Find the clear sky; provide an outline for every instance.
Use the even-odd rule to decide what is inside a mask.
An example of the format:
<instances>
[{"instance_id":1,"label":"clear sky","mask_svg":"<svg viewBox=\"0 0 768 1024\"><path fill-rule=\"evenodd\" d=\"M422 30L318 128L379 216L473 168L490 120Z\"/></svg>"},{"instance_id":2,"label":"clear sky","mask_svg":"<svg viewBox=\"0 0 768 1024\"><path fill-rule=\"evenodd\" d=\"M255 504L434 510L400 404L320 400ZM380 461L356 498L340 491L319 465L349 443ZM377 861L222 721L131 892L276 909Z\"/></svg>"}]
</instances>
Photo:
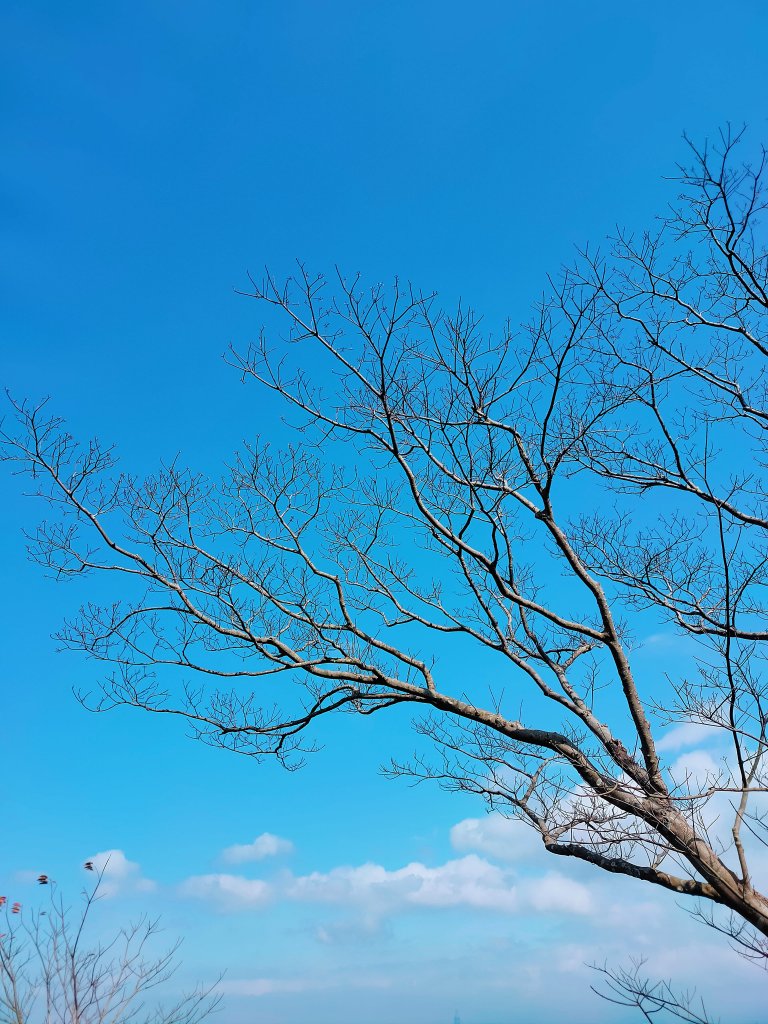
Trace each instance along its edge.
<instances>
[{"instance_id":1,"label":"clear sky","mask_svg":"<svg viewBox=\"0 0 768 1024\"><path fill-rule=\"evenodd\" d=\"M275 431L275 411L223 364L222 352L257 335L260 310L233 292L265 264L287 273L295 256L322 270L337 264L375 281L398 275L453 301L462 296L493 322L524 319L547 274L569 257L574 244L601 240L616 223L646 226L673 194L664 178L684 155L681 132L701 140L730 120L768 142L768 7L762 2L643 4L448 0L203 2L170 0L51 3L7 0L0 7L2 237L0 241L0 376L16 396L48 396L76 433L116 443L127 468L142 473L172 455L214 471L243 439ZM471 799L385 781L376 772L391 753L407 755L412 743L404 717L336 724L323 738L327 747L296 775L198 746L166 722L133 713L88 716L70 692L99 678L93 664L57 652L50 636L89 591L55 585L25 560L21 527L34 525L38 512L6 473L0 506L2 656L0 662L2 801L0 892L28 902L37 898L28 873L45 870L75 892L82 859L112 849L113 897L103 905L105 921L155 908L185 941L185 976L207 978L227 969L226 1024L446 1024L457 1010L466 1024L620 1020L590 994L584 962L653 951L657 968L710 988L737 985L739 1002L728 1021L758 1017L761 980L680 910L671 897L542 857L516 828L490 817ZM650 637L639 656L649 674L677 656L668 637Z\"/></svg>"}]
</instances>

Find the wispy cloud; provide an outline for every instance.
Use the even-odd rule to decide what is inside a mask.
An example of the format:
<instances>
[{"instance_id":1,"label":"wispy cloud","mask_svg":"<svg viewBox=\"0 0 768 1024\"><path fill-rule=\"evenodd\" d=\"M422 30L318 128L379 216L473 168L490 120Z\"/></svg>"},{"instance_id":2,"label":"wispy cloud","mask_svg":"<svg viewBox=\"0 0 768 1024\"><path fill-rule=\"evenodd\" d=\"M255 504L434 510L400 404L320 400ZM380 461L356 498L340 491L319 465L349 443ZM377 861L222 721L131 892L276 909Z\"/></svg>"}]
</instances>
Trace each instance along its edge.
<instances>
[{"instance_id":1,"label":"wispy cloud","mask_svg":"<svg viewBox=\"0 0 768 1024\"><path fill-rule=\"evenodd\" d=\"M690 635L673 632L656 632L645 637L637 648L637 652L664 654L688 654L696 649L696 642Z\"/></svg>"},{"instance_id":2,"label":"wispy cloud","mask_svg":"<svg viewBox=\"0 0 768 1024\"><path fill-rule=\"evenodd\" d=\"M324 945L353 945L358 948L363 944L379 940L383 937L391 937L392 931L390 922L372 914L364 914L334 921L327 921L315 928L314 936L317 941Z\"/></svg>"},{"instance_id":3,"label":"wispy cloud","mask_svg":"<svg viewBox=\"0 0 768 1024\"><path fill-rule=\"evenodd\" d=\"M225 994L248 997L262 997L266 995L326 991L334 988L354 989L385 989L392 985L391 979L381 974L362 974L358 972L351 975L345 972L334 975L329 974L287 977L261 977L250 979L238 979L224 980L220 985L220 990Z\"/></svg>"},{"instance_id":4,"label":"wispy cloud","mask_svg":"<svg viewBox=\"0 0 768 1024\"><path fill-rule=\"evenodd\" d=\"M668 730L656 744L657 748L660 752L673 752L683 749L702 746L719 738L723 735L719 730L699 723L687 722L676 726Z\"/></svg>"}]
</instances>

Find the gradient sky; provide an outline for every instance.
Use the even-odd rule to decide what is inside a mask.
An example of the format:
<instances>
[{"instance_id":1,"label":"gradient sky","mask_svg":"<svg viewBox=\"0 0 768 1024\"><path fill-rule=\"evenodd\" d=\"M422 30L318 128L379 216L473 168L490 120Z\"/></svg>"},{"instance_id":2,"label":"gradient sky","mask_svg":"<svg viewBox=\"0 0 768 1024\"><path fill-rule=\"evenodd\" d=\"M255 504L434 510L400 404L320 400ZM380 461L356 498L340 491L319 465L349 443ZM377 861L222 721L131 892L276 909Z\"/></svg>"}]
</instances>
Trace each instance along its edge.
<instances>
[{"instance_id":1,"label":"gradient sky","mask_svg":"<svg viewBox=\"0 0 768 1024\"><path fill-rule=\"evenodd\" d=\"M0 8L1 152L0 381L17 396L50 397L75 434L116 443L127 468L141 473L175 455L214 471L243 439L274 433L276 410L223 364L222 352L257 335L260 311L234 292L266 263L285 274L296 256L326 271L336 263L375 282L398 275L453 302L461 296L493 322L524 320L545 279L581 242L602 240L616 223L646 226L675 192L664 179L684 157L683 130L699 141L730 120L768 142L768 7L762 2L698 3L366 2L12 2ZM22 527L35 525L39 512L5 472L0 507L2 659L0 665L2 800L0 892L31 903L37 896L29 874L45 870L74 893L84 857L113 849L103 926L145 909L161 911L170 934L185 937L183 978L209 978L226 969L226 1024L447 1024L457 1010L465 1024L510 1024L623 1020L590 993L586 962L652 953L654 967L711 992L739 991L726 1017L733 1023L759 1017L763 981L662 893L543 857L516 826L490 817L471 799L384 781L377 766L412 747L406 716L340 722L320 738L327 745L300 774L203 748L166 723L135 713L87 715L70 692L99 678L92 664L57 652L51 634L88 594L86 587L56 586L25 560ZM637 658L647 674L686 656L671 637L648 636ZM706 757L691 736L667 739L671 756Z\"/></svg>"}]
</instances>

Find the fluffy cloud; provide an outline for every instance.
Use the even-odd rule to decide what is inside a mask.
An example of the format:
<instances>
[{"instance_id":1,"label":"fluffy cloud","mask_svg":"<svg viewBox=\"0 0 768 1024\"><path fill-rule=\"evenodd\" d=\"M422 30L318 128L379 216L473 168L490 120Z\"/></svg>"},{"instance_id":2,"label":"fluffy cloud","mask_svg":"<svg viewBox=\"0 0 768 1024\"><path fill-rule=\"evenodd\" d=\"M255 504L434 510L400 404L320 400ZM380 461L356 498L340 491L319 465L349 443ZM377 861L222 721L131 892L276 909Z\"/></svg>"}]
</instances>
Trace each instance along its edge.
<instances>
[{"instance_id":1,"label":"fluffy cloud","mask_svg":"<svg viewBox=\"0 0 768 1024\"><path fill-rule=\"evenodd\" d=\"M556 872L551 872L543 877L526 881L524 889L525 902L533 909L542 912L555 912L575 914L590 914L594 908L592 896L588 888L584 885Z\"/></svg>"},{"instance_id":2,"label":"fluffy cloud","mask_svg":"<svg viewBox=\"0 0 768 1024\"><path fill-rule=\"evenodd\" d=\"M294 848L290 841L268 832L264 832L248 844L237 844L229 847L222 851L221 857L224 862L231 864L239 864L257 861L267 858L292 853Z\"/></svg>"},{"instance_id":3,"label":"fluffy cloud","mask_svg":"<svg viewBox=\"0 0 768 1024\"><path fill-rule=\"evenodd\" d=\"M469 906L478 908L512 911L518 908L518 897L504 870L473 854L434 868L415 862L391 871L378 864L370 863L355 867L349 866L338 867L327 873L314 873L293 879L287 888L287 897L298 901L352 904L380 912L389 911L407 906L427 906L432 907Z\"/></svg>"},{"instance_id":4,"label":"fluffy cloud","mask_svg":"<svg viewBox=\"0 0 768 1024\"><path fill-rule=\"evenodd\" d=\"M453 848L460 852L473 851L506 862L519 862L539 859L543 852L543 846L533 829L518 819L507 818L496 812L480 818L467 818L451 828L450 838Z\"/></svg>"},{"instance_id":5,"label":"fluffy cloud","mask_svg":"<svg viewBox=\"0 0 768 1024\"><path fill-rule=\"evenodd\" d=\"M262 880L250 879L235 875L219 873L191 877L181 883L177 891L183 897L208 901L213 903L221 910L246 910L258 908L269 902L272 895L272 887Z\"/></svg>"},{"instance_id":6,"label":"fluffy cloud","mask_svg":"<svg viewBox=\"0 0 768 1024\"><path fill-rule=\"evenodd\" d=\"M376 921L391 914L419 908L470 908L510 914L528 911L582 914L592 912L592 901L587 887L554 872L542 877L516 880L508 869L498 866L474 853L433 867L415 861L393 871L375 863L337 867L328 872L314 872L299 877L286 871L270 882L228 874L212 874L190 878L179 887L179 895L208 901L224 911L257 909L273 899L302 903L318 903L352 908L366 915L367 921Z\"/></svg>"},{"instance_id":7,"label":"fluffy cloud","mask_svg":"<svg viewBox=\"0 0 768 1024\"><path fill-rule=\"evenodd\" d=\"M670 768L670 775L677 784L684 785L691 790L705 788L723 776L724 766L722 762L718 763L707 751L695 750L682 754L673 764Z\"/></svg>"},{"instance_id":8,"label":"fluffy cloud","mask_svg":"<svg viewBox=\"0 0 768 1024\"><path fill-rule=\"evenodd\" d=\"M144 877L141 872L140 865L136 862L128 860L123 851L119 849L110 849L92 855L86 859L93 863L95 871L102 874L101 894L107 898L119 894L156 891L157 886L155 882Z\"/></svg>"}]
</instances>

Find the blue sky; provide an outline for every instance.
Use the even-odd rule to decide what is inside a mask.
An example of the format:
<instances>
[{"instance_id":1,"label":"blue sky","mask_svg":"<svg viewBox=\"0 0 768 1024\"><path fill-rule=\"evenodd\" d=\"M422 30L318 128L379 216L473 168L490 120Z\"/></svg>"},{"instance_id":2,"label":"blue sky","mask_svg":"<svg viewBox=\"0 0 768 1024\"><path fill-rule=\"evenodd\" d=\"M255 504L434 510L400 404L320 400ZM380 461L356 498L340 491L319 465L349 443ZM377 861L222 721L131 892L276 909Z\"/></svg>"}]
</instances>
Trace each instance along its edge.
<instances>
[{"instance_id":1,"label":"blue sky","mask_svg":"<svg viewBox=\"0 0 768 1024\"><path fill-rule=\"evenodd\" d=\"M174 455L213 472L244 438L279 433L277 408L240 383L220 357L230 343L246 344L260 328L260 310L234 292L266 263L285 274L297 256L320 270L337 264L377 281L399 275L454 302L461 296L493 322L525 319L531 301L577 243L600 240L618 223L644 227L673 195L665 176L683 156L682 131L700 140L730 120L766 139L768 9L761 3L740 2L726 17L720 4L529 3L339 2L23 4L6 0L0 13L2 106L0 336L2 383L18 396L48 396L76 433L116 443L126 466L139 473ZM70 692L99 678L92 664L57 652L50 635L89 592L55 585L26 561L21 531L38 513L4 474L0 524L4 585L0 591L3 797L0 892L34 900L26 872L45 870L75 890L84 857L112 849L113 898L103 906L105 923L147 907L162 910L170 932L185 935L185 974L206 978L227 967L226 1021L442 1024L457 1010L468 1024L620 1019L590 994L583 962L660 944L659 966L696 981L703 956L740 988L745 1021L760 1002L760 982L666 898L538 855L470 799L383 780L378 764L412 748L406 716L336 723L307 769L294 775L193 744L180 730L138 714L86 715ZM648 674L685 653L649 640L640 656ZM240 861L222 852L266 834L284 839Z\"/></svg>"}]
</instances>

